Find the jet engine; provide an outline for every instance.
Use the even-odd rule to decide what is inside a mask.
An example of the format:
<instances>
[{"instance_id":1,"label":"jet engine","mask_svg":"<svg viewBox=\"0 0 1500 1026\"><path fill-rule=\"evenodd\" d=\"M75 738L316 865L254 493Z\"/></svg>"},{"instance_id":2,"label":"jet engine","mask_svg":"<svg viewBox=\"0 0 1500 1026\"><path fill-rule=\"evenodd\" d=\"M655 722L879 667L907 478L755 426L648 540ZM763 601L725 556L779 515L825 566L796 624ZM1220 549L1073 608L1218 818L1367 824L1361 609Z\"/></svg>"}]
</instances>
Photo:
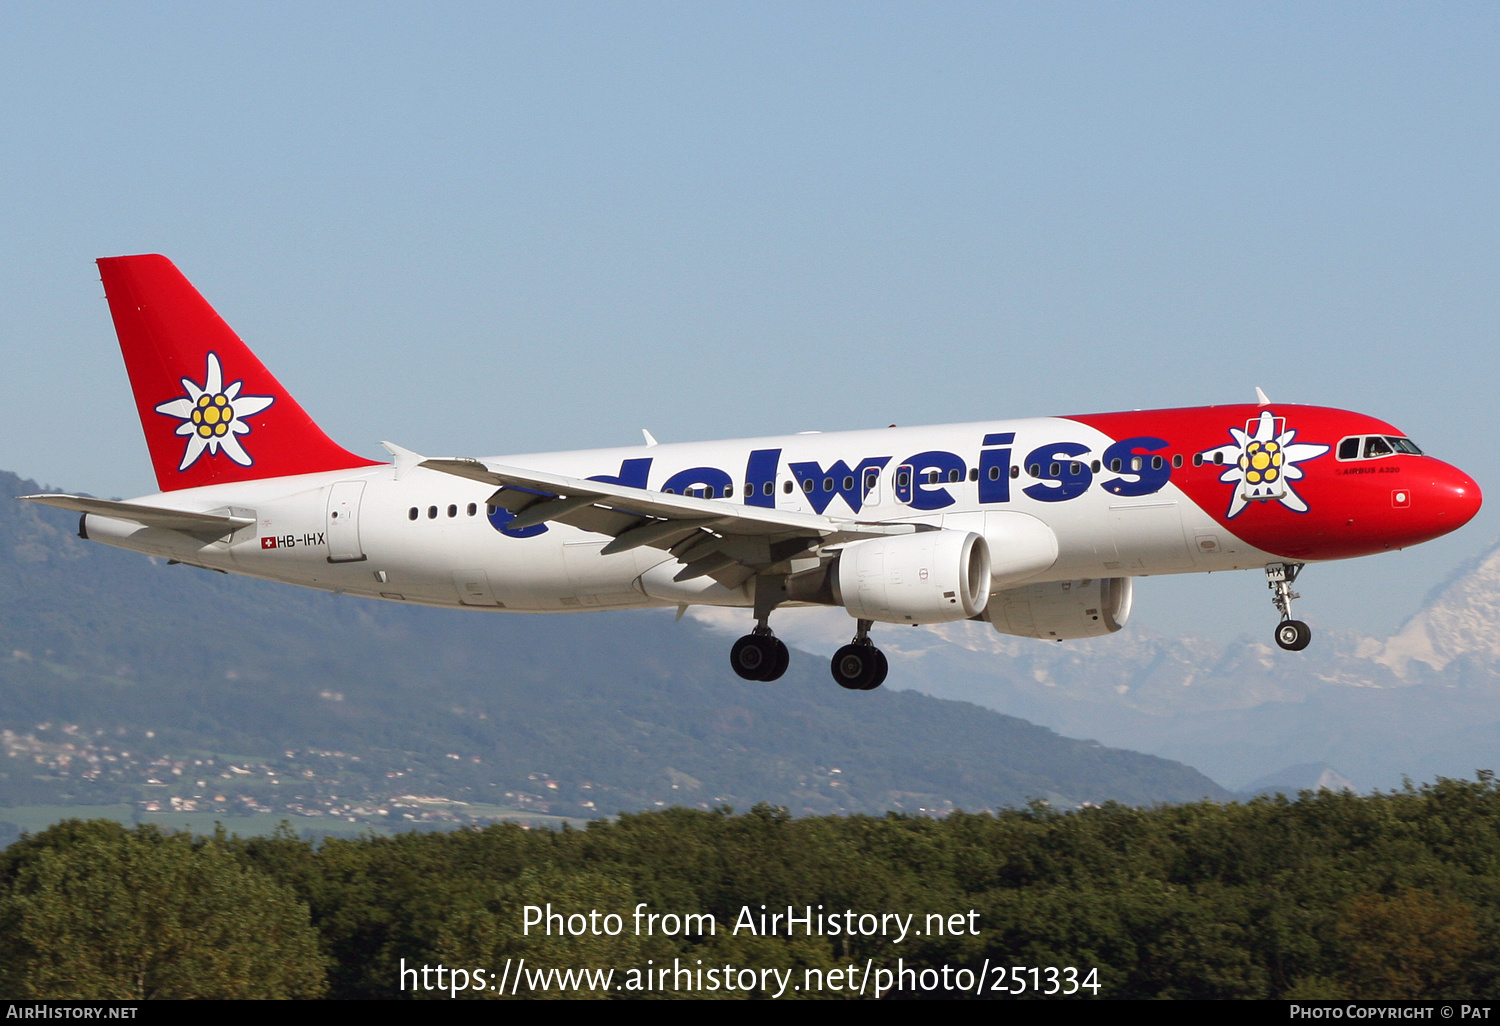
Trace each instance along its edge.
<instances>
[{"instance_id":1,"label":"jet engine","mask_svg":"<svg viewBox=\"0 0 1500 1026\"><path fill-rule=\"evenodd\" d=\"M1132 607L1133 583L1131 578L1076 580L1035 584L998 592L991 597L982 617L1002 633L1039 639L1060 640L1100 636L1117 631L1127 622Z\"/></svg>"},{"instance_id":2,"label":"jet engine","mask_svg":"<svg viewBox=\"0 0 1500 1026\"><path fill-rule=\"evenodd\" d=\"M937 530L857 542L843 548L828 575L835 602L844 606L852 617L890 623L927 624L955 621L973 617L985 607L990 585L990 554L985 538L972 532Z\"/></svg>"}]
</instances>

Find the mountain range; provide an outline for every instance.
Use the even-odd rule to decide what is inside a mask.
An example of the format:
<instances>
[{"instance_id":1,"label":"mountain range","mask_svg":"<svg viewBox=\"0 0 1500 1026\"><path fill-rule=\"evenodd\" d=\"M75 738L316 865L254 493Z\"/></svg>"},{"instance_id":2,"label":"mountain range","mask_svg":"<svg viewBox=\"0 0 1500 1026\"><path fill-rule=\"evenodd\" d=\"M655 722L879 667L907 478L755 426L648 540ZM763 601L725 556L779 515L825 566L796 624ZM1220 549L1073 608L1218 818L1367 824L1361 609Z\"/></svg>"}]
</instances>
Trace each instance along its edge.
<instances>
[{"instance_id":1,"label":"mountain range","mask_svg":"<svg viewBox=\"0 0 1500 1026\"><path fill-rule=\"evenodd\" d=\"M1500 767L1500 544L1459 567L1426 597L1418 611L1390 638L1323 630L1303 653L1286 653L1255 637L1222 642L1190 637L1166 637L1131 626L1106 638L1048 644L998 634L986 625L970 622L884 633L880 641L891 663L890 684L1021 716L1062 732L1189 763L1235 791L1261 791L1267 778L1307 788L1337 778L1359 791L1400 787L1405 778L1471 777L1476 769ZM848 639L847 617L837 610L809 610L783 616L776 629L789 643L820 651ZM738 627L730 611L700 610L695 615L727 632Z\"/></svg>"}]
</instances>

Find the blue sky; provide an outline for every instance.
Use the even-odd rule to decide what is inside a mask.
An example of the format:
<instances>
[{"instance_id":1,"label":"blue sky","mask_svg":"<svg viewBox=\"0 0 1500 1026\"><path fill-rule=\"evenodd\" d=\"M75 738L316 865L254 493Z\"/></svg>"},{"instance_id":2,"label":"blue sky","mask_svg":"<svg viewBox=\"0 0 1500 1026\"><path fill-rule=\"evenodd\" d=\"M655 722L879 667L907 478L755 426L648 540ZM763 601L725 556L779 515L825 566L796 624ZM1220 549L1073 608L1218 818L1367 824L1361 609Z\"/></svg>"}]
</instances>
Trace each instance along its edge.
<instances>
[{"instance_id":1,"label":"blue sky","mask_svg":"<svg viewBox=\"0 0 1500 1026\"><path fill-rule=\"evenodd\" d=\"M1316 627L1389 631L1439 578L1500 535L1500 460L1494 442L1500 320L1500 7L1475 4L923 4L168 5L164 4L5 5L0 21L0 466L67 488L130 496L155 487L92 259L155 250L173 258L334 437L371 456L383 437L428 453L481 454L635 443L642 425L668 440L1248 400L1258 384L1275 399L1356 408L1396 422L1430 451L1469 470L1491 494L1490 507L1458 535L1408 552L1308 571L1301 610ZM1262 582L1249 574L1142 582L1136 617L1157 630L1268 636L1273 617Z\"/></svg>"}]
</instances>

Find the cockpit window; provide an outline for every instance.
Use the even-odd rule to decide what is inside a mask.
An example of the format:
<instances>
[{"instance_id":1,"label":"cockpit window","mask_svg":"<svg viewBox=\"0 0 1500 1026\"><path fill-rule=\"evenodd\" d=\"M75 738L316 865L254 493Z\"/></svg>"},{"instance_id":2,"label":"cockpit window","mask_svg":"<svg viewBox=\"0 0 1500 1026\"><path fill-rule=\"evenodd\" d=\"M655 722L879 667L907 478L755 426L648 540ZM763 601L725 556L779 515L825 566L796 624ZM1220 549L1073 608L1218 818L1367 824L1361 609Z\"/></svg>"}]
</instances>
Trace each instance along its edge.
<instances>
[{"instance_id":1,"label":"cockpit window","mask_svg":"<svg viewBox=\"0 0 1500 1026\"><path fill-rule=\"evenodd\" d=\"M1337 449L1337 458L1341 461L1382 458L1397 454L1424 455L1423 451L1408 438L1397 436L1351 436L1340 440Z\"/></svg>"}]
</instances>

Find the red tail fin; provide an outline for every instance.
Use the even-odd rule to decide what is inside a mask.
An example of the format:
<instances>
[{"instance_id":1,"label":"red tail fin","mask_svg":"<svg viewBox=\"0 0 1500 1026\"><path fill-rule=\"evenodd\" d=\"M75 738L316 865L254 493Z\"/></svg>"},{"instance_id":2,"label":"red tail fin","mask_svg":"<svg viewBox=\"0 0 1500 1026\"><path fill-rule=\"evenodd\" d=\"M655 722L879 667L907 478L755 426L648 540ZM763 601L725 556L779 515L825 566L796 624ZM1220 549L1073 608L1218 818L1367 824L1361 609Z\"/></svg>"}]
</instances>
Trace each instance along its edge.
<instances>
[{"instance_id":1,"label":"red tail fin","mask_svg":"<svg viewBox=\"0 0 1500 1026\"><path fill-rule=\"evenodd\" d=\"M98 264L160 488L165 491L208 485L376 465L331 441L169 260L157 254L99 259Z\"/></svg>"}]
</instances>

